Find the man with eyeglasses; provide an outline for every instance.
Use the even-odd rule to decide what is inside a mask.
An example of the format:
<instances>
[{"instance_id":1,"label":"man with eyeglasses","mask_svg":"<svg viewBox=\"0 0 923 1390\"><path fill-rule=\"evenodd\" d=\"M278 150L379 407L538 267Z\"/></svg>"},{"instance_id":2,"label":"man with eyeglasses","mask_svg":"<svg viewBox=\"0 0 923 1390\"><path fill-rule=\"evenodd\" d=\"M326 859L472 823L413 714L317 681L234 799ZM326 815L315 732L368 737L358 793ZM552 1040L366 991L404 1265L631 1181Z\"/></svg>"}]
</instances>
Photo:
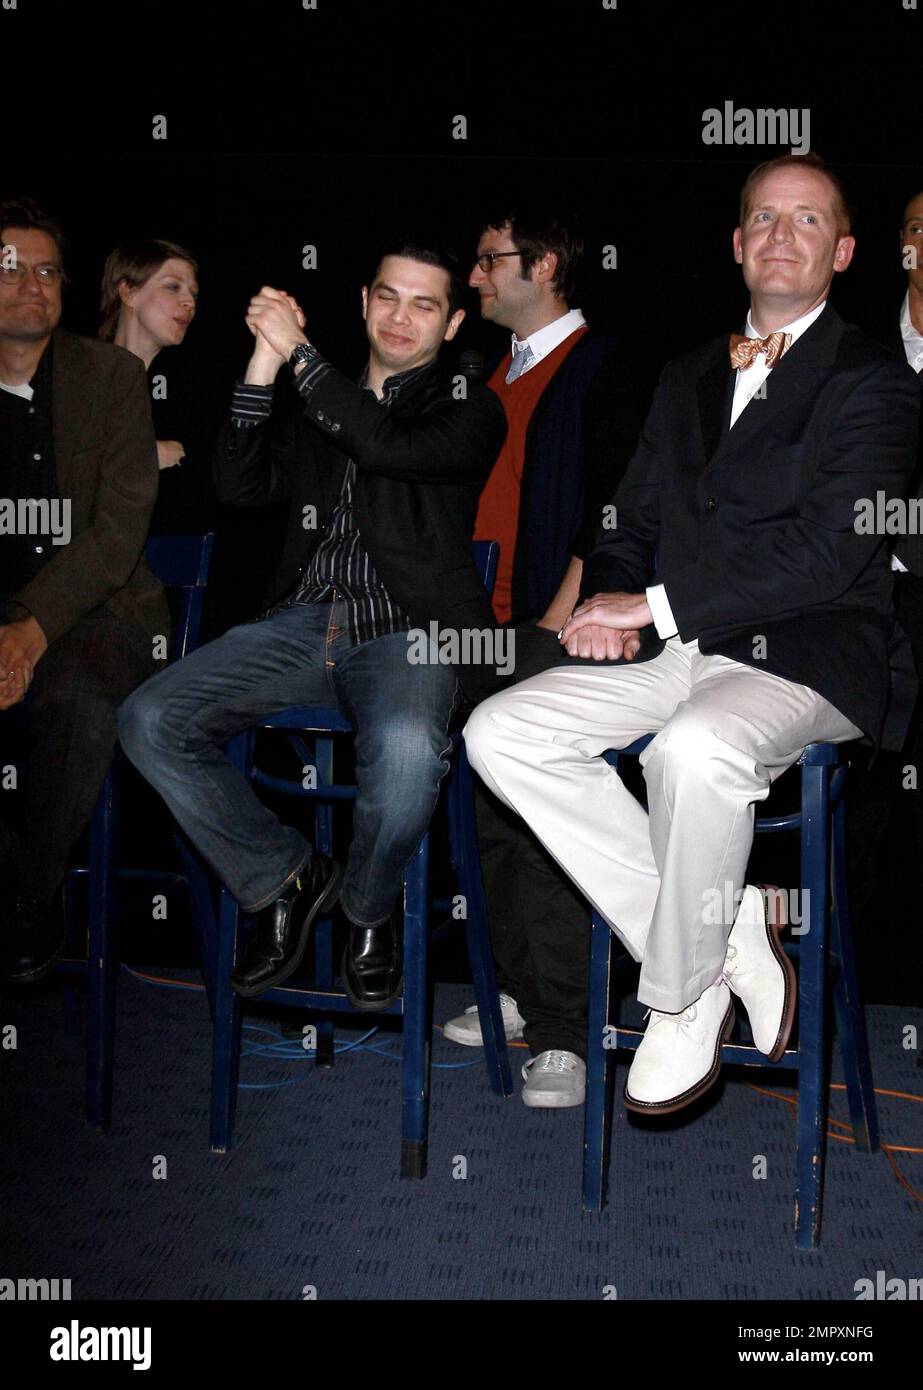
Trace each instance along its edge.
<instances>
[{"instance_id":1,"label":"man with eyeglasses","mask_svg":"<svg viewBox=\"0 0 923 1390\"><path fill-rule=\"evenodd\" d=\"M162 589L144 562L142 552L157 491L157 460L143 365L124 350L61 331L63 234L30 199L0 204L0 642L0 728L0 764L16 769L16 786L25 788L20 826L0 822L0 975L10 981L31 982L47 973L63 943L65 931L61 891L70 852L88 822L116 744L115 712L124 697L162 664L153 655L155 638L169 633L169 616Z\"/></svg>"},{"instance_id":2,"label":"man with eyeglasses","mask_svg":"<svg viewBox=\"0 0 923 1390\"><path fill-rule=\"evenodd\" d=\"M480 499L475 536L499 540L500 556L494 596L494 614L515 633L515 680L520 681L560 663L564 655L556 635L577 602L584 559L633 449L641 422L644 394L637 367L614 338L589 329L581 309L571 306L584 240L575 219L523 205L496 210L483 227L469 284L479 292L482 317L510 331L511 340L488 383L505 406L508 435ZM523 1102L530 1107L570 1107L584 1101L589 912L586 902L524 824L478 782L476 796L481 861L507 1037L525 1039L533 1055L523 1070ZM445 1036L463 1045L483 1044L477 1010L474 1006L446 1023Z\"/></svg>"}]
</instances>

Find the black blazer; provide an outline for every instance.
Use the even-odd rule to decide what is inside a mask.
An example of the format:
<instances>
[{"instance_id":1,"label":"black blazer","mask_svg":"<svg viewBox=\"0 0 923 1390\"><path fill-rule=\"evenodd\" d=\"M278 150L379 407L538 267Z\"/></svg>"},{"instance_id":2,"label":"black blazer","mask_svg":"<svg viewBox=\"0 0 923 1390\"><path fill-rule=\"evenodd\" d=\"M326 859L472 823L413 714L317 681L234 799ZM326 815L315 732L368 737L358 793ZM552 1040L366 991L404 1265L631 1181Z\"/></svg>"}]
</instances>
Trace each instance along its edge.
<instances>
[{"instance_id":1,"label":"black blazer","mask_svg":"<svg viewBox=\"0 0 923 1390\"><path fill-rule=\"evenodd\" d=\"M266 601L272 605L287 594L313 554L339 496L348 459L353 458L358 469L353 494L356 520L367 552L385 587L415 625L427 629L433 619L444 629L494 629L495 622L488 597L472 560L470 547L479 495L506 434L506 419L500 400L482 384L467 381L465 399L457 399L453 383L435 364L403 389L387 411L370 394L333 368L321 379L305 407L301 402L283 418L240 428L226 421L219 442L214 478L221 503L250 507L290 499L288 528L281 559ZM495 668L471 664L458 670L464 692L475 700L497 687ZM317 508L316 527L306 530L303 523L307 506Z\"/></svg>"},{"instance_id":2,"label":"black blazer","mask_svg":"<svg viewBox=\"0 0 923 1390\"><path fill-rule=\"evenodd\" d=\"M894 546L894 552L903 564L917 577L923 577L923 533L908 533L897 541ZM916 467L909 494L913 498L923 500L923 411L921 411ZM906 360L903 338L899 329L899 309L894 317L892 334L886 340L902 358ZM918 385L923 393L923 371L917 374Z\"/></svg>"},{"instance_id":3,"label":"black blazer","mask_svg":"<svg viewBox=\"0 0 923 1390\"><path fill-rule=\"evenodd\" d=\"M663 581L682 640L698 639L702 653L720 654L812 687L875 741L898 747L916 692L908 643L894 620L887 536L856 534L856 502L883 490L888 497L902 497L915 463L920 389L910 369L854 326L845 325L830 303L767 378L766 399L752 399L732 430L728 428L733 382L725 336L666 365L636 454L616 495L617 528L605 534L585 566L583 592L637 591ZM658 654L663 643L647 628L638 660Z\"/></svg>"}]
</instances>

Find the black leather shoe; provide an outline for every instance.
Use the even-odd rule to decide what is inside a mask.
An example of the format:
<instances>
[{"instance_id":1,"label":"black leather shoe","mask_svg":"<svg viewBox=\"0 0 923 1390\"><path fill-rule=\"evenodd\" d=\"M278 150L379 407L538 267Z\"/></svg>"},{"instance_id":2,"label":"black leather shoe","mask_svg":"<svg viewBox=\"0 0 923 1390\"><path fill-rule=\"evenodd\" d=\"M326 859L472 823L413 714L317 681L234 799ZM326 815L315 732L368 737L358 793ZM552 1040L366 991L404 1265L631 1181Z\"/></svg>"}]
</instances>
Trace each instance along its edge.
<instances>
[{"instance_id":1,"label":"black leather shoe","mask_svg":"<svg viewBox=\"0 0 923 1390\"><path fill-rule=\"evenodd\" d=\"M341 976L348 998L356 1009L374 1011L387 1007L399 996L403 985L403 908L395 908L390 918L382 924L370 927L363 927L350 922L350 934L341 965Z\"/></svg>"},{"instance_id":2,"label":"black leather shoe","mask_svg":"<svg viewBox=\"0 0 923 1390\"><path fill-rule=\"evenodd\" d=\"M66 932L61 896L57 895L50 903L27 895L18 895L15 900L12 916L0 928L0 975L6 982L29 983L39 980L51 970L64 944Z\"/></svg>"},{"instance_id":3,"label":"black leather shoe","mask_svg":"<svg viewBox=\"0 0 923 1390\"><path fill-rule=\"evenodd\" d=\"M312 925L318 916L333 906L339 896L343 871L341 865L315 850L307 867L286 891L258 914L256 930L247 942L231 977L232 988L241 996L251 997L283 982L297 970L305 955Z\"/></svg>"}]
</instances>

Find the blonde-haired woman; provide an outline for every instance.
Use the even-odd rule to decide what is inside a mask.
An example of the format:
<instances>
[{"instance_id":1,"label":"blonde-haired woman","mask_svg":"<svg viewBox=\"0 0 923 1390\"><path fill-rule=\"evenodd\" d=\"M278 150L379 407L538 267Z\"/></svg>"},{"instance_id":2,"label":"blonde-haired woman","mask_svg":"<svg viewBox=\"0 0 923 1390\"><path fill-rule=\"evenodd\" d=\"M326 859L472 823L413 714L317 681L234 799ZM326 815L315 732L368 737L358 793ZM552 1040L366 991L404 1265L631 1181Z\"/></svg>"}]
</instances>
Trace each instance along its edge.
<instances>
[{"instance_id":1,"label":"blonde-haired woman","mask_svg":"<svg viewBox=\"0 0 923 1390\"><path fill-rule=\"evenodd\" d=\"M210 440L202 439L203 401L187 364L180 358L152 365L162 350L181 346L196 312L198 293L198 265L191 252L172 242L153 239L125 243L115 248L107 258L102 276L100 337L132 352L144 362L149 376L161 485L151 530L199 529L210 509Z\"/></svg>"}]
</instances>

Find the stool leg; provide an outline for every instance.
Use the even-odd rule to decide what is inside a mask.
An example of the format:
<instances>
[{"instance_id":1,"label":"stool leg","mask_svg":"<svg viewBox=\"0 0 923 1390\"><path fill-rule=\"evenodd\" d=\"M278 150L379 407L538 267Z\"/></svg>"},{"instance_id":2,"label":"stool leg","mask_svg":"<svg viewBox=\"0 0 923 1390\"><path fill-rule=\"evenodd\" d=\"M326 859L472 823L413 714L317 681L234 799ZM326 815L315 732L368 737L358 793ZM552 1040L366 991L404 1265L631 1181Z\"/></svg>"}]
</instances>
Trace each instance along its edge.
<instances>
[{"instance_id":1,"label":"stool leg","mask_svg":"<svg viewBox=\"0 0 923 1390\"><path fill-rule=\"evenodd\" d=\"M401 1177L422 1178L426 1176L428 1120L430 1005L427 959L428 909L428 871L429 837L427 832L405 870L404 907L404 989L403 996Z\"/></svg>"},{"instance_id":2,"label":"stool leg","mask_svg":"<svg viewBox=\"0 0 923 1390\"><path fill-rule=\"evenodd\" d=\"M236 900L223 885L219 894L218 929L214 957L213 1004L213 1036L211 1098L210 1145L212 1152L225 1152L232 1146L238 1087L241 1032L241 1015L239 998L231 986L231 975L237 956L241 914ZM227 751L230 760L249 777L252 767L254 738L252 732L247 732L228 742Z\"/></svg>"},{"instance_id":3,"label":"stool leg","mask_svg":"<svg viewBox=\"0 0 923 1390\"><path fill-rule=\"evenodd\" d=\"M105 780L91 821L88 899L88 934L86 1040L87 1049L86 1110L89 1123L98 1128L108 1127L111 1117L115 996L114 920L116 910L117 878L115 834L117 822L118 771L115 762Z\"/></svg>"},{"instance_id":4,"label":"stool leg","mask_svg":"<svg viewBox=\"0 0 923 1390\"><path fill-rule=\"evenodd\" d=\"M800 1004L798 1114L797 1189L795 1212L795 1236L798 1249L814 1249L818 1243L821 1213L827 1112L825 1007L826 932L828 905L828 885L829 767L808 765L802 767L802 820L801 843L802 888L808 891L809 916L802 912L802 927L807 919L808 929L801 938L799 956L799 990Z\"/></svg>"},{"instance_id":5,"label":"stool leg","mask_svg":"<svg viewBox=\"0 0 923 1390\"><path fill-rule=\"evenodd\" d=\"M848 902L845 805L841 797L833 817L834 892L831 919L831 953L838 958L839 968L834 986L834 998L838 1040L842 1058L852 1127L856 1149L876 1153L879 1147L878 1118L865 1023L859 990Z\"/></svg>"},{"instance_id":6,"label":"stool leg","mask_svg":"<svg viewBox=\"0 0 923 1390\"><path fill-rule=\"evenodd\" d=\"M584 1150L582 1208L588 1211L600 1212L607 1202L609 1156L612 1116L613 1047L603 1045L616 1039L605 1031L609 1020L612 957L612 933L606 922L594 911L592 915L590 950Z\"/></svg>"},{"instance_id":7,"label":"stool leg","mask_svg":"<svg viewBox=\"0 0 923 1390\"><path fill-rule=\"evenodd\" d=\"M210 1145L212 1152L224 1153L232 1146L238 1088L241 1034L241 1017L239 999L231 984L231 975L237 956L237 946L241 915L236 901L226 888L222 888L220 895L218 941L215 956Z\"/></svg>"},{"instance_id":8,"label":"stool leg","mask_svg":"<svg viewBox=\"0 0 923 1390\"><path fill-rule=\"evenodd\" d=\"M64 907L66 930L66 940L63 954L67 957L76 957L75 935L76 909L74 899L76 874L69 868L64 881ZM63 982L62 997L64 1024L66 1032L74 1037L81 1033L81 1018L80 997L76 987L66 975Z\"/></svg>"},{"instance_id":9,"label":"stool leg","mask_svg":"<svg viewBox=\"0 0 923 1390\"><path fill-rule=\"evenodd\" d=\"M193 927L198 938L202 973L207 995L210 1014L213 1021L215 1010L215 977L217 950L218 927L215 911L212 881L200 857L186 837L179 830L173 832L173 842L183 866Z\"/></svg>"},{"instance_id":10,"label":"stool leg","mask_svg":"<svg viewBox=\"0 0 923 1390\"><path fill-rule=\"evenodd\" d=\"M456 866L459 883L466 905L466 941L491 1090L507 1098L513 1091L509 1054L500 1006L478 848L472 775L463 740L459 740L451 771L448 792L448 819L451 857Z\"/></svg>"},{"instance_id":11,"label":"stool leg","mask_svg":"<svg viewBox=\"0 0 923 1390\"><path fill-rule=\"evenodd\" d=\"M314 928L314 978L317 989L332 989L334 978L332 923L328 916L316 921ZM315 1065L328 1070L334 1066L335 1052L335 1041L333 1020L319 1018L316 1022L316 1046ZM323 854L332 855L332 805L318 801L315 805L315 832L314 847ZM333 784L333 739L316 737L314 754L319 786Z\"/></svg>"}]
</instances>

